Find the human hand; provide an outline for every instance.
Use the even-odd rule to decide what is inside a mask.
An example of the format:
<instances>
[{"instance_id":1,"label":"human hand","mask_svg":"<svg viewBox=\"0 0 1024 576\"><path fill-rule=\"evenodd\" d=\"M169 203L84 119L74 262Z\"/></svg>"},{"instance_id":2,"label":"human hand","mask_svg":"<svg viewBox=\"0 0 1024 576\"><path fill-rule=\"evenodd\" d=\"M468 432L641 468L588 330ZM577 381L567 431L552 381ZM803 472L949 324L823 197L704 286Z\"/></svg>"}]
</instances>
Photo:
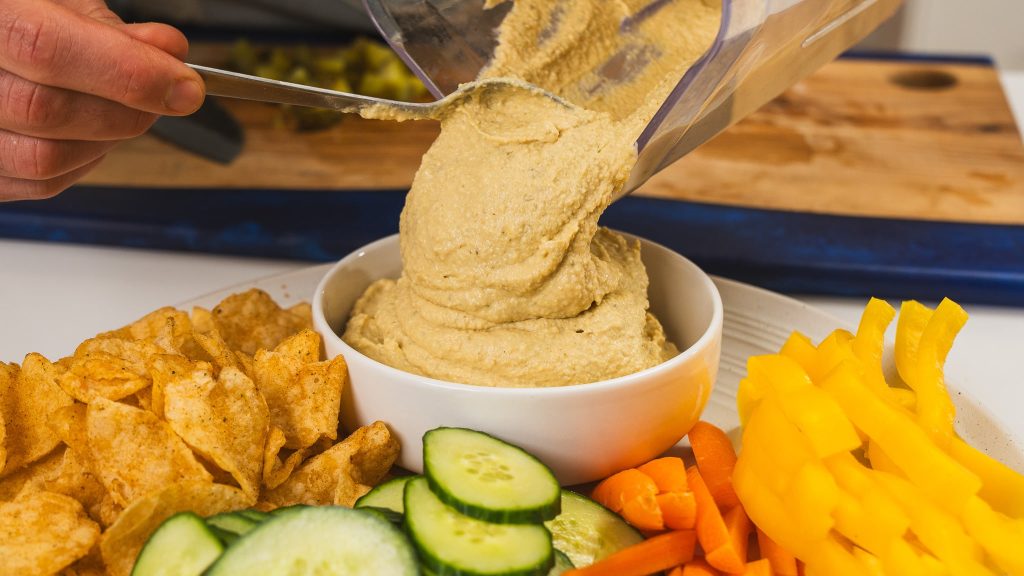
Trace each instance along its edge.
<instances>
[{"instance_id":1,"label":"human hand","mask_svg":"<svg viewBox=\"0 0 1024 576\"><path fill-rule=\"evenodd\" d=\"M188 40L176 29L162 24L125 24L99 0L0 0L0 201L49 197L61 192L93 169L118 142L144 133L160 115L187 115L199 108L205 95L201 77L182 63L188 52Z\"/></svg>"}]
</instances>

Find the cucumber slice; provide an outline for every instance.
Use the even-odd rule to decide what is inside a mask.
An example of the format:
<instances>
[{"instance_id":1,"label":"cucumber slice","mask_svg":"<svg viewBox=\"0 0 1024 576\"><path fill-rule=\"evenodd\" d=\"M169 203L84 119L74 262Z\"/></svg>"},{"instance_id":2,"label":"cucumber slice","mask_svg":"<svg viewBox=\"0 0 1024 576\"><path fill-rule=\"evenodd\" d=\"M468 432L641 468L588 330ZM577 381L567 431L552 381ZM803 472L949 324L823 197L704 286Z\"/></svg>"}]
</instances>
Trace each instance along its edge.
<instances>
[{"instance_id":1,"label":"cucumber slice","mask_svg":"<svg viewBox=\"0 0 1024 576\"><path fill-rule=\"evenodd\" d=\"M285 574L292 576L375 576L379 575L414 576L420 573L414 551L401 531L377 515L335 506L319 507L296 507L274 514L227 549L204 576L271 576Z\"/></svg>"},{"instance_id":2,"label":"cucumber slice","mask_svg":"<svg viewBox=\"0 0 1024 576\"><path fill-rule=\"evenodd\" d=\"M555 548L554 553L554 564L548 574L548 576L559 576L563 573L576 568L568 556Z\"/></svg>"},{"instance_id":3,"label":"cucumber slice","mask_svg":"<svg viewBox=\"0 0 1024 576\"><path fill-rule=\"evenodd\" d=\"M162 523L146 542L139 555L132 571L132 576L198 576L221 555L224 548L221 542L211 531L202 518L191 512L182 512L170 517Z\"/></svg>"},{"instance_id":4,"label":"cucumber slice","mask_svg":"<svg viewBox=\"0 0 1024 576\"><path fill-rule=\"evenodd\" d=\"M364 506L358 509L368 513L376 514L395 525L401 527L404 521L404 515L388 508L384 508L369 506Z\"/></svg>"},{"instance_id":5,"label":"cucumber slice","mask_svg":"<svg viewBox=\"0 0 1024 576\"><path fill-rule=\"evenodd\" d=\"M270 518L271 514L270 513L252 509L238 510L236 513L242 516L247 518L256 523L260 523Z\"/></svg>"},{"instance_id":6,"label":"cucumber slice","mask_svg":"<svg viewBox=\"0 0 1024 576\"><path fill-rule=\"evenodd\" d=\"M405 484L414 477L412 476L405 476L392 479L377 486L356 501L354 505L356 508L367 507L372 507L388 509L392 510L400 514L404 514L404 505L403 501Z\"/></svg>"},{"instance_id":7,"label":"cucumber slice","mask_svg":"<svg viewBox=\"0 0 1024 576\"><path fill-rule=\"evenodd\" d=\"M494 524L465 516L443 503L430 488L425 478L417 478L406 483L405 493L406 527L424 565L432 572L446 576L543 576L548 572L554 561L550 533L540 524Z\"/></svg>"},{"instance_id":8,"label":"cucumber slice","mask_svg":"<svg viewBox=\"0 0 1024 576\"><path fill-rule=\"evenodd\" d=\"M439 428L427 432L423 438L424 472L430 487L442 501L465 515L485 521L499 523L537 523L555 518L560 510L560 487L551 470L526 451L481 432L458 428Z\"/></svg>"},{"instance_id":9,"label":"cucumber slice","mask_svg":"<svg viewBox=\"0 0 1024 576\"><path fill-rule=\"evenodd\" d=\"M217 528L221 530L231 532L237 535L244 535L260 523L238 512L227 512L214 515L207 518L206 522L209 526Z\"/></svg>"},{"instance_id":10,"label":"cucumber slice","mask_svg":"<svg viewBox=\"0 0 1024 576\"><path fill-rule=\"evenodd\" d=\"M618 515L593 500L572 491L563 490L561 494L562 512L556 519L545 523L552 535L555 548L568 556L576 567L585 567L621 549L641 542L644 538L637 530L628 524Z\"/></svg>"}]
</instances>

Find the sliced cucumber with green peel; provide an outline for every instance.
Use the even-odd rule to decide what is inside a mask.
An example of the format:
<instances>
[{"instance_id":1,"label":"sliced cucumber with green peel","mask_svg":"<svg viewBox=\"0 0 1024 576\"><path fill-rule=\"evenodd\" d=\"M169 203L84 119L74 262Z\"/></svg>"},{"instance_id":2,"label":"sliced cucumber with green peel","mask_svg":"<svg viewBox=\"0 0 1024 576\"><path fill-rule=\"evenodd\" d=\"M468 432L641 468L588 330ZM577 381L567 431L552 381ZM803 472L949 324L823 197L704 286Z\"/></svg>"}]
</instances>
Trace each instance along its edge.
<instances>
[{"instance_id":1,"label":"sliced cucumber with green peel","mask_svg":"<svg viewBox=\"0 0 1024 576\"><path fill-rule=\"evenodd\" d=\"M425 478L417 478L406 483L404 500L406 529L419 553L421 560L428 570L442 576L545 576L554 563L550 532L543 526L538 524L497 524L479 520L461 514L441 501L430 488Z\"/></svg>"},{"instance_id":2,"label":"sliced cucumber with green peel","mask_svg":"<svg viewBox=\"0 0 1024 576\"><path fill-rule=\"evenodd\" d=\"M404 488L406 483L415 476L405 476L392 479L375 487L366 494L357 500L354 505L357 508L368 507L383 508L392 510L400 514L404 514Z\"/></svg>"},{"instance_id":3,"label":"sliced cucumber with green peel","mask_svg":"<svg viewBox=\"0 0 1024 576\"><path fill-rule=\"evenodd\" d=\"M296 507L274 514L228 548L203 576L273 576L284 574L291 576L376 576L380 575L413 576L420 574L417 558L407 539L400 530L377 514L334 506L318 507Z\"/></svg>"},{"instance_id":4,"label":"sliced cucumber with green peel","mask_svg":"<svg viewBox=\"0 0 1024 576\"><path fill-rule=\"evenodd\" d=\"M568 556L559 550L555 549L554 552L554 564L548 574L548 576L559 576L566 571L576 568Z\"/></svg>"},{"instance_id":5,"label":"sliced cucumber with green peel","mask_svg":"<svg viewBox=\"0 0 1024 576\"><path fill-rule=\"evenodd\" d=\"M571 491L563 490L561 494L562 511L559 516L545 524L552 534L554 547L568 556L576 567L585 567L621 549L641 542L644 538L637 530L628 524L618 515L591 499Z\"/></svg>"},{"instance_id":6,"label":"sliced cucumber with green peel","mask_svg":"<svg viewBox=\"0 0 1024 576\"><path fill-rule=\"evenodd\" d=\"M458 428L439 428L427 432L423 439L424 472L430 487L442 501L468 516L489 522L504 523L522 523L541 522L555 518L560 510L560 487L551 470L537 459L522 449L481 432Z\"/></svg>"},{"instance_id":7,"label":"sliced cucumber with green peel","mask_svg":"<svg viewBox=\"0 0 1024 576\"><path fill-rule=\"evenodd\" d=\"M211 526L225 531L232 532L238 535L244 535L260 523L251 519L251 518L238 512L227 512L211 516L206 519L206 523Z\"/></svg>"},{"instance_id":8,"label":"sliced cucumber with green peel","mask_svg":"<svg viewBox=\"0 0 1024 576\"><path fill-rule=\"evenodd\" d=\"M146 542L137 558L131 576L198 576L219 557L224 549L223 544L210 529L201 517L191 512L182 512L170 517L162 523Z\"/></svg>"},{"instance_id":9,"label":"sliced cucumber with green peel","mask_svg":"<svg viewBox=\"0 0 1024 576\"><path fill-rule=\"evenodd\" d=\"M270 513L257 510L249 509L244 510L240 510L235 513L243 516L253 521L253 522L260 523L270 518L271 514Z\"/></svg>"}]
</instances>

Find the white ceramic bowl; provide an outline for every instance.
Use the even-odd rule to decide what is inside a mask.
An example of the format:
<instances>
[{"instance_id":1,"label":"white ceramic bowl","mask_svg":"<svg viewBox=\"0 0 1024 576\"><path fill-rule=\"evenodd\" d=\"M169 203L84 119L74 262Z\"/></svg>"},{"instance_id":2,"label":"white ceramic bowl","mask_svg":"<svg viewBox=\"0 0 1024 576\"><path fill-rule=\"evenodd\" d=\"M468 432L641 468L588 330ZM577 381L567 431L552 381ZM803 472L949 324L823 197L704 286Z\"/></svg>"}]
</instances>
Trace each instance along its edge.
<instances>
[{"instance_id":1,"label":"white ceramic bowl","mask_svg":"<svg viewBox=\"0 0 1024 576\"><path fill-rule=\"evenodd\" d=\"M349 366L351 384L347 386L342 401L342 424L347 430L378 420L385 421L403 445L398 464L417 473L422 470L422 434L438 426L464 427L484 431L529 450L552 468L564 486L592 481L658 456L681 439L699 417L709 397L717 373L721 346L723 309L719 293L710 278L693 263L663 246L641 239L642 256L650 278L649 296L653 313L660 319L668 336L682 351L679 355L648 370L601 382L553 388L493 388L447 382L408 373L379 363L354 350L339 337L355 302L373 280L399 277L401 270L398 237L393 235L363 247L336 263L320 282L313 300L313 325L322 334L328 358L342 354Z\"/></svg>"}]
</instances>

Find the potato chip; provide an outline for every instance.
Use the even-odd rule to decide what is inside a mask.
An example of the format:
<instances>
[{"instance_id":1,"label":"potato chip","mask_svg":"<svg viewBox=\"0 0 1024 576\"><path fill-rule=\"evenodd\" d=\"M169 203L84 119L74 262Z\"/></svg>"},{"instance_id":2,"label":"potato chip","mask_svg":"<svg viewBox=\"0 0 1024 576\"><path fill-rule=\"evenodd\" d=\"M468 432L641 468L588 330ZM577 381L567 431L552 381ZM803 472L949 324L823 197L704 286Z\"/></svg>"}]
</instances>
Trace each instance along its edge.
<instances>
[{"instance_id":1,"label":"potato chip","mask_svg":"<svg viewBox=\"0 0 1024 576\"><path fill-rule=\"evenodd\" d=\"M0 502L12 501L22 493L42 490L43 484L57 477L62 462L64 450L60 447L44 457L30 465L0 479Z\"/></svg>"},{"instance_id":2,"label":"potato chip","mask_svg":"<svg viewBox=\"0 0 1024 576\"><path fill-rule=\"evenodd\" d=\"M63 452L60 465L53 477L45 479L41 485L41 489L73 498L81 503L90 516L97 520L100 516L98 510L108 494L107 490L82 460L82 456L77 455L73 449L68 449Z\"/></svg>"},{"instance_id":3,"label":"potato chip","mask_svg":"<svg viewBox=\"0 0 1024 576\"><path fill-rule=\"evenodd\" d=\"M141 408L149 411L153 411L152 396L152 386L139 390L134 396L134 402Z\"/></svg>"},{"instance_id":4,"label":"potato chip","mask_svg":"<svg viewBox=\"0 0 1024 576\"><path fill-rule=\"evenodd\" d=\"M282 461L280 457L280 453L286 441L285 435L279 428L272 426L266 440L264 451L263 478L263 485L269 489L273 489L285 482L305 456L306 449L295 450Z\"/></svg>"},{"instance_id":5,"label":"potato chip","mask_svg":"<svg viewBox=\"0 0 1024 576\"><path fill-rule=\"evenodd\" d=\"M98 544L91 549L87 555L74 562L73 564L60 573L60 576L106 576L107 573L104 565Z\"/></svg>"},{"instance_id":6,"label":"potato chip","mask_svg":"<svg viewBox=\"0 0 1024 576\"><path fill-rule=\"evenodd\" d=\"M192 337L193 326L188 314L172 307L164 307L150 313L129 325L114 331L99 334L96 338L116 338L134 340L145 340L157 344L165 353L182 354L191 359L208 361L209 358Z\"/></svg>"},{"instance_id":7,"label":"potato chip","mask_svg":"<svg viewBox=\"0 0 1024 576\"><path fill-rule=\"evenodd\" d=\"M58 378L58 383L64 391L77 400L89 403L99 396L111 400L121 400L149 386L152 381L146 365L152 358L165 352L162 348L152 341L114 338L94 338L84 342L77 348L69 369Z\"/></svg>"},{"instance_id":8,"label":"potato chip","mask_svg":"<svg viewBox=\"0 0 1024 576\"><path fill-rule=\"evenodd\" d=\"M329 362L318 362L320 350L320 336L310 330L304 330L283 342L271 352L261 350L256 354L253 364L253 374L257 387L266 399L270 411L271 423L282 430L286 437L286 448L299 449L310 446L323 437L333 439L337 437L338 416L342 389L347 378L347 366L340 356Z\"/></svg>"},{"instance_id":9,"label":"potato chip","mask_svg":"<svg viewBox=\"0 0 1024 576\"><path fill-rule=\"evenodd\" d=\"M287 310L303 319L307 328L312 328L312 308L310 303L304 301L289 307Z\"/></svg>"},{"instance_id":10,"label":"potato chip","mask_svg":"<svg viewBox=\"0 0 1024 576\"><path fill-rule=\"evenodd\" d=\"M8 389L12 386L17 374L18 367L0 361L0 476L5 468L7 453L5 446L6 426L3 407L6 404L4 399L8 392Z\"/></svg>"},{"instance_id":11,"label":"potato chip","mask_svg":"<svg viewBox=\"0 0 1024 576\"><path fill-rule=\"evenodd\" d=\"M164 388L168 382L178 379L184 374L189 374L193 370L195 363L182 356L176 355L160 355L151 359L148 365L150 375L152 379L152 385L150 391L150 411L158 416L162 417L164 413Z\"/></svg>"},{"instance_id":12,"label":"potato chip","mask_svg":"<svg viewBox=\"0 0 1024 576\"><path fill-rule=\"evenodd\" d=\"M193 307L190 318L192 323L194 332L206 334L216 330L216 324L214 323L213 316L211 311L201 307Z\"/></svg>"},{"instance_id":13,"label":"potato chip","mask_svg":"<svg viewBox=\"0 0 1024 576\"><path fill-rule=\"evenodd\" d=\"M169 381L164 386L164 415L173 430L195 451L232 476L242 489L255 500L259 491L263 462L263 450L269 427L269 415L266 403L253 382L236 367L224 367L217 378L213 377L211 365L199 362L196 369L178 379Z\"/></svg>"},{"instance_id":14,"label":"potato chip","mask_svg":"<svg viewBox=\"0 0 1024 576\"><path fill-rule=\"evenodd\" d=\"M96 523L87 518L81 505L73 499L63 495L46 492L30 492L12 502L0 504L0 574L27 576L37 575L44 576L56 573L86 555L99 538L100 531Z\"/></svg>"},{"instance_id":15,"label":"potato chip","mask_svg":"<svg viewBox=\"0 0 1024 576\"><path fill-rule=\"evenodd\" d=\"M6 462L0 478L46 455L59 444L60 439L49 427L47 422L51 413L58 408L72 404L73 400L56 383L60 369L38 354L33 353L26 356L21 369L3 395L0 407L6 429L5 442ZM9 374L11 370L4 369Z\"/></svg>"},{"instance_id":16,"label":"potato chip","mask_svg":"<svg viewBox=\"0 0 1024 576\"><path fill-rule=\"evenodd\" d=\"M269 295L259 289L253 289L246 292L229 296L216 306L212 312L213 322L220 334L232 349L252 355L260 349L271 350L288 337L302 330L311 328L310 322L301 316L280 308Z\"/></svg>"},{"instance_id":17,"label":"potato chip","mask_svg":"<svg viewBox=\"0 0 1024 576\"><path fill-rule=\"evenodd\" d=\"M394 463L399 453L399 443L382 422L377 423L357 429L353 434L330 449L306 462L283 484L264 494L264 500L279 507L296 504L321 505L335 504L348 506L382 479Z\"/></svg>"},{"instance_id":18,"label":"potato chip","mask_svg":"<svg viewBox=\"0 0 1024 576\"><path fill-rule=\"evenodd\" d=\"M153 531L165 520L178 512L191 511L204 517L223 512L245 508L253 502L239 489L219 484L192 481L173 484L136 501L126 508L117 520L101 537L100 548L109 573L114 576L128 576L142 547Z\"/></svg>"},{"instance_id":19,"label":"potato chip","mask_svg":"<svg viewBox=\"0 0 1024 576\"><path fill-rule=\"evenodd\" d=\"M98 476L117 504L127 506L135 500L173 483L198 479L212 484L212 476L196 459L185 443L173 431L170 426L151 412L100 398L88 405L86 421L88 448Z\"/></svg>"},{"instance_id":20,"label":"potato chip","mask_svg":"<svg viewBox=\"0 0 1024 576\"><path fill-rule=\"evenodd\" d=\"M197 342L211 358L217 373L224 368L234 368L239 369L249 374L240 360L239 355L244 356L243 353L232 351L216 330L206 333L195 332L194 337Z\"/></svg>"}]
</instances>

